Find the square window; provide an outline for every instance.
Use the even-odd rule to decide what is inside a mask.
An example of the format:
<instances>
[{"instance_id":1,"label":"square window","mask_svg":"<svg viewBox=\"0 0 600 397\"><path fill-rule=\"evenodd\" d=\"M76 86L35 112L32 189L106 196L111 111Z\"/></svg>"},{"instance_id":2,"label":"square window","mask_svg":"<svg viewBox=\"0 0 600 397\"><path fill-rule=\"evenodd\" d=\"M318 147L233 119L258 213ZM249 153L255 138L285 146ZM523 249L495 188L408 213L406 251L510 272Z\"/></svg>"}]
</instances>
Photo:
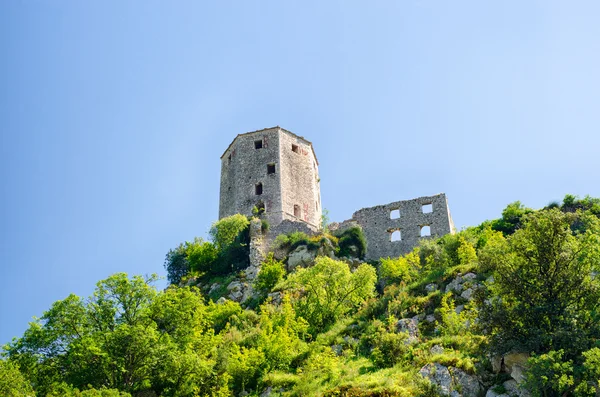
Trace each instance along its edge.
<instances>
[{"instance_id":1,"label":"square window","mask_svg":"<svg viewBox=\"0 0 600 397\"><path fill-rule=\"evenodd\" d=\"M429 213L433 212L433 210L432 203L427 203L429 204L424 204L422 207L422 212L425 213Z\"/></svg>"},{"instance_id":2,"label":"square window","mask_svg":"<svg viewBox=\"0 0 600 397\"><path fill-rule=\"evenodd\" d=\"M267 165L267 174L275 174L276 170L275 162Z\"/></svg>"},{"instance_id":3,"label":"square window","mask_svg":"<svg viewBox=\"0 0 600 397\"><path fill-rule=\"evenodd\" d=\"M292 151L296 153L299 153L299 146L294 144L292 144Z\"/></svg>"},{"instance_id":4,"label":"square window","mask_svg":"<svg viewBox=\"0 0 600 397\"><path fill-rule=\"evenodd\" d=\"M391 210L390 215L390 219L399 219L400 217L400 210L398 209L393 209L395 210Z\"/></svg>"},{"instance_id":5,"label":"square window","mask_svg":"<svg viewBox=\"0 0 600 397\"><path fill-rule=\"evenodd\" d=\"M254 141L254 143L255 149L259 149L263 148L263 140L261 139L262 140L258 140Z\"/></svg>"}]
</instances>

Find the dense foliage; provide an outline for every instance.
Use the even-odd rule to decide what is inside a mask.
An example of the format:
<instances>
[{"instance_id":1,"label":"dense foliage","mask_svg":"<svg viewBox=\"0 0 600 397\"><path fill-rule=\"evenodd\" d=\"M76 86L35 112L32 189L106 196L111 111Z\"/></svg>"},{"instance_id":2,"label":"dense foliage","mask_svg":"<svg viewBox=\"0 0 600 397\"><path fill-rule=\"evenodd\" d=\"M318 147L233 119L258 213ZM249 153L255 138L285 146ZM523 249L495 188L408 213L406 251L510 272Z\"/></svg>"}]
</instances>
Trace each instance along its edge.
<instances>
[{"instance_id":1,"label":"dense foliage","mask_svg":"<svg viewBox=\"0 0 600 397\"><path fill-rule=\"evenodd\" d=\"M411 252L399 258L383 258L376 266L322 256L316 258L313 265L286 273L284 263L268 254L253 284L260 297L249 308L222 298L227 292L210 285L226 284L234 277L243 279L245 262L237 262L247 248L248 218L237 216L215 223L208 242L197 238L170 251L165 264L172 286L160 292L152 286L156 278L129 277L121 272L99 282L92 296L86 299L73 295L54 303L39 319L35 319L22 337L5 346L0 363L0 396L25 396L120 397L260 395L267 390L274 395L303 396L437 396L442 389L420 375L418 370L434 363L469 376L476 376L480 384L502 393L508 374L494 374L491 361L495 355L519 351L531 355L524 370L523 385L534 396L592 396L600 394L600 199L570 197L535 212L517 202L509 205L499 219L437 239L425 239ZM350 256L361 250L351 232L344 236L292 234L278 238L278 245L290 251L300 245L313 245L314 251L330 245L339 259L347 249ZM205 289L178 285L192 274ZM453 386L455 391L467 393L464 385Z\"/></svg>"}]
</instances>

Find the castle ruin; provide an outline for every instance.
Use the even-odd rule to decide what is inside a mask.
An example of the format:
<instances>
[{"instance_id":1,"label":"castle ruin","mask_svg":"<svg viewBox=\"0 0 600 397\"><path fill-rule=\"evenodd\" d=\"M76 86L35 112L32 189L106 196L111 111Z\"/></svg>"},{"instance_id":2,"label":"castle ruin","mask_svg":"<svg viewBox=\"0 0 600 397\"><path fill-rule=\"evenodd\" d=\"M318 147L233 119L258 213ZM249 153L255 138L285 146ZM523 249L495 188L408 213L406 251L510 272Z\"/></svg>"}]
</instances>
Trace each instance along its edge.
<instances>
[{"instance_id":1,"label":"castle ruin","mask_svg":"<svg viewBox=\"0 0 600 397\"><path fill-rule=\"evenodd\" d=\"M280 234L298 230L311 234L320 230L322 213L318 162L311 142L278 126L237 135L221 157L221 170L219 219L238 213L245 215L259 214L271 224L268 241ZM445 194L436 195L395 202L359 210L353 214L352 219L339 223L332 224L332 229L342 230L357 225L363 229L367 243L366 260L376 260L382 257L396 257L411 251L423 238L438 237L455 231Z\"/></svg>"}]
</instances>

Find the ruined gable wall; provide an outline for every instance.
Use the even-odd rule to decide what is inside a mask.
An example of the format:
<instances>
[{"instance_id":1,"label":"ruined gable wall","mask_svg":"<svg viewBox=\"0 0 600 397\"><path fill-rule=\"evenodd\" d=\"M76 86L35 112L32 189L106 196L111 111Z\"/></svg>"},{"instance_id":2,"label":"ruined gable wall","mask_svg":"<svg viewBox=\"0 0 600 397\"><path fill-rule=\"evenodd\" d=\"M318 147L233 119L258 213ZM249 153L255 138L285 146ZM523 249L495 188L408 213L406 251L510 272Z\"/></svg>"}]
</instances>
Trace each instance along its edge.
<instances>
[{"instance_id":1,"label":"ruined gable wall","mask_svg":"<svg viewBox=\"0 0 600 397\"><path fill-rule=\"evenodd\" d=\"M443 193L438 195L422 197L410 200L399 201L383 205L361 209L353 214L352 220L357 222L362 228L368 243L366 260L377 260L382 257L396 257L408 253L417 245L421 239L430 237L421 237L421 228L429 225L431 237L438 237L454 232L454 227L449 211L446 197ZM400 230L401 239L397 241L391 241L392 232ZM423 213L423 206L431 203L432 213ZM393 210L399 210L399 218L392 220L390 216Z\"/></svg>"},{"instance_id":2,"label":"ruined gable wall","mask_svg":"<svg viewBox=\"0 0 600 397\"><path fill-rule=\"evenodd\" d=\"M272 128L247 134L239 135L232 143L221 159L221 177L219 219L238 213L245 215L252 215L252 210L260 200L265 204L266 209L265 218L271 223L275 224L281 222L281 188L279 154L279 128ZM268 175L267 164L275 164L275 173ZM262 195L256 195L256 187L257 183L262 183ZM262 148L255 149L255 141L262 141Z\"/></svg>"},{"instance_id":3,"label":"ruined gable wall","mask_svg":"<svg viewBox=\"0 0 600 397\"><path fill-rule=\"evenodd\" d=\"M294 221L302 220L314 228L320 228L322 212L320 198L320 192L317 160L314 156L310 143L292 134L282 130L280 137L281 186L282 186L282 218ZM295 214L294 206L298 206ZM297 151L292 150L293 144Z\"/></svg>"}]
</instances>

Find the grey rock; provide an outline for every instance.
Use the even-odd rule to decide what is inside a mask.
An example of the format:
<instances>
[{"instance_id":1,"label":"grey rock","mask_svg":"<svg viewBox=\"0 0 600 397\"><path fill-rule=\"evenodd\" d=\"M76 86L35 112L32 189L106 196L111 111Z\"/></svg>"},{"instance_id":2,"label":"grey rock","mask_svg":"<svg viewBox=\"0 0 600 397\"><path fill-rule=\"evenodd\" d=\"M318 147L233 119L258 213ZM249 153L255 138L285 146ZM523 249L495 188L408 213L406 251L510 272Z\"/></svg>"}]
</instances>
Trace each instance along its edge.
<instances>
[{"instance_id":1,"label":"grey rock","mask_svg":"<svg viewBox=\"0 0 600 397\"><path fill-rule=\"evenodd\" d=\"M307 246L303 245L297 247L293 252L289 254L288 259L288 271L292 271L299 266L306 266L310 264L315 260L316 254L308 250Z\"/></svg>"},{"instance_id":2,"label":"grey rock","mask_svg":"<svg viewBox=\"0 0 600 397\"><path fill-rule=\"evenodd\" d=\"M406 318L398 321L396 325L397 332L403 332L408 334L407 343L412 343L418 341L418 337L419 333L418 328L418 320L411 318Z\"/></svg>"},{"instance_id":3,"label":"grey rock","mask_svg":"<svg viewBox=\"0 0 600 397\"><path fill-rule=\"evenodd\" d=\"M222 304L226 302L228 300L224 297L220 297L216 302L218 304Z\"/></svg>"},{"instance_id":4,"label":"grey rock","mask_svg":"<svg viewBox=\"0 0 600 397\"><path fill-rule=\"evenodd\" d=\"M450 368L453 380L453 383L456 388L460 389L463 397L478 397L483 390L479 381L477 377L468 374L462 370L457 368Z\"/></svg>"},{"instance_id":5,"label":"grey rock","mask_svg":"<svg viewBox=\"0 0 600 397\"><path fill-rule=\"evenodd\" d=\"M208 293L211 294L221 287L222 286L218 283L213 283L210 288Z\"/></svg>"},{"instance_id":6,"label":"grey rock","mask_svg":"<svg viewBox=\"0 0 600 397\"><path fill-rule=\"evenodd\" d=\"M455 311L458 315L459 314L464 310L465 305L459 305L455 307Z\"/></svg>"},{"instance_id":7,"label":"grey rock","mask_svg":"<svg viewBox=\"0 0 600 397\"><path fill-rule=\"evenodd\" d=\"M433 315L428 315L425 317L425 321L430 322L428 323L432 323L436 321L435 316Z\"/></svg>"},{"instance_id":8,"label":"grey rock","mask_svg":"<svg viewBox=\"0 0 600 397\"><path fill-rule=\"evenodd\" d=\"M425 287L426 292L430 293L436 291L438 288L436 284L432 283L431 284L427 284Z\"/></svg>"},{"instance_id":9,"label":"grey rock","mask_svg":"<svg viewBox=\"0 0 600 397\"><path fill-rule=\"evenodd\" d=\"M503 393L498 393L494 391L494 388L498 386L494 386L487 390L485 397L511 397L507 394Z\"/></svg>"},{"instance_id":10,"label":"grey rock","mask_svg":"<svg viewBox=\"0 0 600 397\"><path fill-rule=\"evenodd\" d=\"M525 378L524 372L525 372L527 365L527 361L529 358L529 354L522 352L515 352L504 355L504 364L507 374L508 372L511 376L518 384L522 382Z\"/></svg>"},{"instance_id":11,"label":"grey rock","mask_svg":"<svg viewBox=\"0 0 600 397\"><path fill-rule=\"evenodd\" d=\"M270 397L273 389L271 388L273 387L269 386L260 394L260 397Z\"/></svg>"},{"instance_id":12,"label":"grey rock","mask_svg":"<svg viewBox=\"0 0 600 397\"><path fill-rule=\"evenodd\" d=\"M271 301L274 305L278 305L281 304L282 299L282 295L281 292L277 291L275 292L270 293L266 296L271 299Z\"/></svg>"},{"instance_id":13,"label":"grey rock","mask_svg":"<svg viewBox=\"0 0 600 397\"><path fill-rule=\"evenodd\" d=\"M443 353L445 349L440 345L437 345L437 344L433 346L430 349L431 354L441 354Z\"/></svg>"},{"instance_id":14,"label":"grey rock","mask_svg":"<svg viewBox=\"0 0 600 397\"><path fill-rule=\"evenodd\" d=\"M461 297L467 300L471 300L474 292L473 288L468 288L461 293Z\"/></svg>"},{"instance_id":15,"label":"grey rock","mask_svg":"<svg viewBox=\"0 0 600 397\"><path fill-rule=\"evenodd\" d=\"M337 356L341 356L343 352L343 348L342 345L336 344L334 345L332 345L331 348L335 355Z\"/></svg>"},{"instance_id":16,"label":"grey rock","mask_svg":"<svg viewBox=\"0 0 600 397\"><path fill-rule=\"evenodd\" d=\"M472 281L476 279L477 277L477 275L471 272L467 273L462 276L463 281Z\"/></svg>"},{"instance_id":17,"label":"grey rock","mask_svg":"<svg viewBox=\"0 0 600 397\"><path fill-rule=\"evenodd\" d=\"M530 397L530 393L526 390L521 388L516 380L512 379L514 380L509 380L504 382L503 385L506 390L508 395L512 397Z\"/></svg>"},{"instance_id":18,"label":"grey rock","mask_svg":"<svg viewBox=\"0 0 600 397\"><path fill-rule=\"evenodd\" d=\"M452 389L452 378L448 369L448 368L438 363L429 363L424 366L420 369L419 374L425 378L429 379L432 384L439 386L441 394L445 396L449 396Z\"/></svg>"}]
</instances>

